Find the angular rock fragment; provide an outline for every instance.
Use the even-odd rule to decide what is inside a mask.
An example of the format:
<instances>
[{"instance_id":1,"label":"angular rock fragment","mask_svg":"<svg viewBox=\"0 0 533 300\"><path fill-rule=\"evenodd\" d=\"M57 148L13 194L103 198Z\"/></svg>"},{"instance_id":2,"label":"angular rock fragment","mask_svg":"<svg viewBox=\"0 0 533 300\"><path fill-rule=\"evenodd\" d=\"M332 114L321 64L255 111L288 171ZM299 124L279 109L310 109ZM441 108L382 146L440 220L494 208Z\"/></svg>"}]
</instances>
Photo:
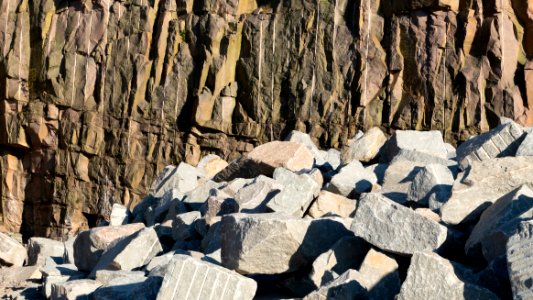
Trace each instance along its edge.
<instances>
[{"instance_id":1,"label":"angular rock fragment","mask_svg":"<svg viewBox=\"0 0 533 300\"><path fill-rule=\"evenodd\" d=\"M381 148L387 140L387 138L383 132L377 127L373 127L361 136L348 141L347 145L342 148L341 157L341 161L346 164L351 162L355 160L363 162L368 162L375 158L378 154Z\"/></svg>"},{"instance_id":2,"label":"angular rock fragment","mask_svg":"<svg viewBox=\"0 0 533 300\"><path fill-rule=\"evenodd\" d=\"M199 211L204 204L210 196L218 195L219 191L217 190L221 188L226 184L216 182L209 179L207 182L201 183L194 189L185 194L185 196L182 202L189 206L193 210Z\"/></svg>"},{"instance_id":3,"label":"angular rock fragment","mask_svg":"<svg viewBox=\"0 0 533 300\"><path fill-rule=\"evenodd\" d=\"M442 159L447 159L447 150L440 131L423 131L401 130L397 130L391 137L384 146L383 154L386 161L392 161L396 156L400 155L415 156L419 154L424 155L428 155Z\"/></svg>"},{"instance_id":4,"label":"angular rock fragment","mask_svg":"<svg viewBox=\"0 0 533 300\"><path fill-rule=\"evenodd\" d=\"M298 217L302 217L305 213L313 200L318 194L321 187L307 174L298 175L285 168L277 168L275 171L273 176L276 181L283 184L283 187L280 192L273 197L266 205L268 209L274 212L282 212L286 214Z\"/></svg>"},{"instance_id":5,"label":"angular rock fragment","mask_svg":"<svg viewBox=\"0 0 533 300\"><path fill-rule=\"evenodd\" d=\"M194 222L201 217L201 213L197 211L193 211L188 213L177 215L173 222L173 231L172 235L174 240L182 240L184 241L194 237L196 232L194 226Z\"/></svg>"},{"instance_id":6,"label":"angular rock fragment","mask_svg":"<svg viewBox=\"0 0 533 300\"><path fill-rule=\"evenodd\" d=\"M276 168L282 167L295 172L305 170L309 170L313 167L314 161L313 155L304 144L294 142L280 141L273 141L255 148L251 152L237 160L232 162L223 170L216 175L213 179L218 182L223 181L229 181L238 178L252 178L261 175L272 176Z\"/></svg>"},{"instance_id":7,"label":"angular rock fragment","mask_svg":"<svg viewBox=\"0 0 533 300\"><path fill-rule=\"evenodd\" d=\"M390 200L379 194L370 193L366 195L359 201L358 206L351 228L355 235L364 239L371 244L383 250L395 253L406 255L412 254L418 251L430 251L437 250L445 241L447 237L447 229L443 226L418 214L412 210L402 206Z\"/></svg>"},{"instance_id":8,"label":"angular rock fragment","mask_svg":"<svg viewBox=\"0 0 533 300\"><path fill-rule=\"evenodd\" d=\"M197 166L198 174L199 177L209 179L216 175L219 172L229 165L225 160L218 156L213 154L209 154L201 159Z\"/></svg>"},{"instance_id":9,"label":"angular rock fragment","mask_svg":"<svg viewBox=\"0 0 533 300\"><path fill-rule=\"evenodd\" d=\"M515 155L524 135L524 131L521 126L513 122L508 122L510 123L503 124L490 131L477 136L473 137L466 141L457 148L457 161L459 162L459 166L464 170L475 161L480 161L489 160L494 158Z\"/></svg>"},{"instance_id":10,"label":"angular rock fragment","mask_svg":"<svg viewBox=\"0 0 533 300\"><path fill-rule=\"evenodd\" d=\"M462 178L455 181L450 198L440 209L441 219L448 224L457 224L476 219L491 204L504 195L524 184L533 184L533 157L523 156L525 157L508 157L479 161L473 161L471 165L470 170L464 173Z\"/></svg>"},{"instance_id":11,"label":"angular rock fragment","mask_svg":"<svg viewBox=\"0 0 533 300\"><path fill-rule=\"evenodd\" d=\"M170 261L165 274L161 288L157 296L157 300L200 299L253 299L257 288L257 283L253 280L221 267L184 255L177 254Z\"/></svg>"},{"instance_id":12,"label":"angular rock fragment","mask_svg":"<svg viewBox=\"0 0 533 300\"><path fill-rule=\"evenodd\" d=\"M112 207L109 224L111 226L116 226L125 225L129 223L131 213L130 213L128 208L120 204L116 203L114 203Z\"/></svg>"},{"instance_id":13,"label":"angular rock fragment","mask_svg":"<svg viewBox=\"0 0 533 300\"><path fill-rule=\"evenodd\" d=\"M36 265L40 266L44 265L47 257L50 257L59 264L63 262L63 257L65 253L65 246L63 242L61 242L45 238L34 237L29 239L28 244L28 261L27 265L32 266Z\"/></svg>"},{"instance_id":14,"label":"angular rock fragment","mask_svg":"<svg viewBox=\"0 0 533 300\"><path fill-rule=\"evenodd\" d=\"M326 215L337 215L343 218L353 217L357 206L357 201L337 194L326 191L321 191L316 199L309 208L308 215L314 218L319 218Z\"/></svg>"},{"instance_id":15,"label":"angular rock fragment","mask_svg":"<svg viewBox=\"0 0 533 300\"><path fill-rule=\"evenodd\" d=\"M43 286L42 290L43 294L46 298L50 298L52 293L52 285L58 283L66 282L70 280L84 279L86 276L86 274L77 270L76 266L72 264L68 264L58 265L49 260L47 262L41 270L42 272Z\"/></svg>"},{"instance_id":16,"label":"angular rock fragment","mask_svg":"<svg viewBox=\"0 0 533 300\"><path fill-rule=\"evenodd\" d=\"M448 199L451 193L452 186L454 182L454 178L452 173L448 167L438 164L429 164L422 168L415 176L408 192L407 197L409 201L417 202L421 205L431 208L433 210L439 209Z\"/></svg>"},{"instance_id":17,"label":"angular rock fragment","mask_svg":"<svg viewBox=\"0 0 533 300\"><path fill-rule=\"evenodd\" d=\"M0 232L0 265L7 266L13 266L18 267L22 266L27 258L26 249L23 245L13 238L5 234Z\"/></svg>"},{"instance_id":18,"label":"angular rock fragment","mask_svg":"<svg viewBox=\"0 0 533 300\"><path fill-rule=\"evenodd\" d=\"M304 265L311 262L319 255L327 250L340 238L350 234L340 219L323 219L309 220L292 217L277 213L269 214L253 214L249 215L237 214L223 216L221 224L221 237L222 261L224 266L244 274L276 274L290 272L298 269Z\"/></svg>"},{"instance_id":19,"label":"angular rock fragment","mask_svg":"<svg viewBox=\"0 0 533 300\"><path fill-rule=\"evenodd\" d=\"M352 198L362 193L371 191L374 184L377 184L377 177L372 171L365 168L363 166L359 161L353 161L341 168L337 174L333 176L327 189L329 191L347 197Z\"/></svg>"},{"instance_id":20,"label":"angular rock fragment","mask_svg":"<svg viewBox=\"0 0 533 300\"><path fill-rule=\"evenodd\" d=\"M533 298L533 259L532 255L533 251L533 220L521 222L519 228L515 234L507 241L507 252L506 250L508 265L509 275L514 299L529 299Z\"/></svg>"},{"instance_id":21,"label":"angular rock fragment","mask_svg":"<svg viewBox=\"0 0 533 300\"><path fill-rule=\"evenodd\" d=\"M396 299L400 300L415 299L500 299L495 294L486 289L460 280L455 273L454 266L447 260L434 253L426 252L417 252L413 254L406 278Z\"/></svg>"},{"instance_id":22,"label":"angular rock fragment","mask_svg":"<svg viewBox=\"0 0 533 300\"><path fill-rule=\"evenodd\" d=\"M235 200L238 204L239 210L244 213L261 213L266 212L268 202L283 190L283 184L271 178L261 175L251 183L240 189L235 195Z\"/></svg>"},{"instance_id":23,"label":"angular rock fragment","mask_svg":"<svg viewBox=\"0 0 533 300\"><path fill-rule=\"evenodd\" d=\"M182 195L196 187L197 183L198 172L196 168L186 163L181 162L178 166L168 166L161 172L159 176L154 182L152 186L152 195L155 197L162 197L168 190L173 189L177 189Z\"/></svg>"},{"instance_id":24,"label":"angular rock fragment","mask_svg":"<svg viewBox=\"0 0 533 300\"><path fill-rule=\"evenodd\" d=\"M361 275L359 281L362 286L368 290L368 299L392 299L399 293L401 285L397 262L392 258L380 252L370 248L357 272Z\"/></svg>"},{"instance_id":25,"label":"angular rock fragment","mask_svg":"<svg viewBox=\"0 0 533 300\"><path fill-rule=\"evenodd\" d=\"M136 233L113 244L104 252L89 276L89 278L95 278L97 270L132 270L147 265L153 257L163 250L155 231L153 228L145 228Z\"/></svg>"},{"instance_id":26,"label":"angular rock fragment","mask_svg":"<svg viewBox=\"0 0 533 300\"><path fill-rule=\"evenodd\" d=\"M340 239L327 251L318 256L313 263L311 272L309 276L317 288L330 282L349 269L355 269L359 268L370 247L363 239L351 236L347 236Z\"/></svg>"},{"instance_id":27,"label":"angular rock fragment","mask_svg":"<svg viewBox=\"0 0 533 300\"><path fill-rule=\"evenodd\" d=\"M505 254L507 241L516 231L521 221L526 220L533 219L533 191L526 186L521 186L499 199L487 209L482 214L465 245L465 252L470 255L476 256L481 253L487 262L489 262L499 256Z\"/></svg>"},{"instance_id":28,"label":"angular rock fragment","mask_svg":"<svg viewBox=\"0 0 533 300\"><path fill-rule=\"evenodd\" d=\"M141 223L135 223L126 225L109 227L99 227L86 231L80 233L75 240L73 248L75 266L81 271L90 272L98 262L104 251L106 251L113 242L131 235L138 231L142 230L145 226Z\"/></svg>"},{"instance_id":29,"label":"angular rock fragment","mask_svg":"<svg viewBox=\"0 0 533 300\"><path fill-rule=\"evenodd\" d=\"M285 139L285 141L293 142L303 144L310 151L314 158L317 165L321 165L325 162L327 154L321 152L319 148L315 144L312 140L309 134L304 133L293 129Z\"/></svg>"},{"instance_id":30,"label":"angular rock fragment","mask_svg":"<svg viewBox=\"0 0 533 300\"><path fill-rule=\"evenodd\" d=\"M56 283L55 282L52 286L51 300L71 300L90 299L94 291L101 286L101 283L93 280L87 279L80 279L66 282Z\"/></svg>"}]
</instances>

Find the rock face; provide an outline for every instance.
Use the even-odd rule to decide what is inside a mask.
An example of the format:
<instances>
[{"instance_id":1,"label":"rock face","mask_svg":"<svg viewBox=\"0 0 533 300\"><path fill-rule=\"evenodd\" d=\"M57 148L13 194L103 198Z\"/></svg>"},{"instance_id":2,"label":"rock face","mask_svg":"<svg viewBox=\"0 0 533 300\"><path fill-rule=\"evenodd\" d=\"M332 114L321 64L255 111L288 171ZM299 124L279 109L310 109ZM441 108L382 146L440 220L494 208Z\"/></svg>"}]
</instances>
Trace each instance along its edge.
<instances>
[{"instance_id":1,"label":"rock face","mask_svg":"<svg viewBox=\"0 0 533 300\"><path fill-rule=\"evenodd\" d=\"M400 254L408 255L420 251L430 250L429 251L438 249L444 242L447 236L447 229L443 226L432 220L426 218L420 215L408 208L402 206L390 200L379 194L371 194L366 195L360 200L351 228L355 235L364 239L371 244L376 246L384 250Z\"/></svg>"},{"instance_id":2,"label":"rock face","mask_svg":"<svg viewBox=\"0 0 533 300\"><path fill-rule=\"evenodd\" d=\"M514 299L528 299L533 297L532 285L533 279L533 259L531 255L533 248L533 221L529 221L520 223L520 226L515 235L510 238L507 244L507 256L509 273Z\"/></svg>"},{"instance_id":3,"label":"rock face","mask_svg":"<svg viewBox=\"0 0 533 300\"><path fill-rule=\"evenodd\" d=\"M0 5L0 76L0 142L1 224L9 230L18 232L21 227L26 236L41 235L60 237L86 229L95 218L107 218L113 201L120 202L130 209L147 193L154 178L167 165L184 161L195 165L203 154L213 153L230 160L262 143L282 138L293 129L307 132L324 146L342 146L361 128L440 130L446 140L465 140L469 135L487 130L497 125L498 116L505 116L524 124L532 123L531 106L533 102L533 21L526 1L452 1L272 1L246 0L218 1L100 1L4 0Z\"/></svg>"}]
</instances>

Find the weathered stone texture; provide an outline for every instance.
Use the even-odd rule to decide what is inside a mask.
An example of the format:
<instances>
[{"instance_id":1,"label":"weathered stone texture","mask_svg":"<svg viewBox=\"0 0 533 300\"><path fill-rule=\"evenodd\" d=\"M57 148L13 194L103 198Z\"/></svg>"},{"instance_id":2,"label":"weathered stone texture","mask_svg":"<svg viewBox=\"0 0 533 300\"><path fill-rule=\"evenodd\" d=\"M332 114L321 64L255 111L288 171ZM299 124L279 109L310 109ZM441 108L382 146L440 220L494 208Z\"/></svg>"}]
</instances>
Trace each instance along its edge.
<instances>
[{"instance_id":1,"label":"weathered stone texture","mask_svg":"<svg viewBox=\"0 0 533 300\"><path fill-rule=\"evenodd\" d=\"M311 140L329 147L343 147L358 130L379 126L388 133L395 129L439 130L446 141L458 141L498 125L498 116L505 116L523 124L533 124L533 21L524 1L501 2L443 0L421 1L260 1L256 0L226 1L112 1L3 0L0 7L0 227L30 236L41 235L58 238L77 233L109 217L113 203L120 203L131 210L149 190L153 179L165 166L185 161L195 166L206 153L216 154L229 162L265 142L282 139L292 130L309 133ZM350 158L370 160L382 138L359 142L368 146L368 151L357 151Z\"/></svg>"}]
</instances>

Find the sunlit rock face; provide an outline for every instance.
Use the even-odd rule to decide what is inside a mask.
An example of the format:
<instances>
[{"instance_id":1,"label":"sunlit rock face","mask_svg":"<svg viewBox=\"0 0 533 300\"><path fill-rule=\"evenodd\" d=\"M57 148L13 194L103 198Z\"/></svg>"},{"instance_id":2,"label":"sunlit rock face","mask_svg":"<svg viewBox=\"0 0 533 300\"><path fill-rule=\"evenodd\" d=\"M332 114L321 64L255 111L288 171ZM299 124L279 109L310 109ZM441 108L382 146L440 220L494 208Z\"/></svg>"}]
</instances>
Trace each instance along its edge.
<instances>
[{"instance_id":1,"label":"sunlit rock face","mask_svg":"<svg viewBox=\"0 0 533 300\"><path fill-rule=\"evenodd\" d=\"M525 124L533 124L533 24L532 1L376 0L294 0L290 1L242 0L92 0L0 0L0 195L0 225L2 229L59 238L77 232L108 216L113 202L120 202L131 208L147 193L154 178L166 165L183 161L194 164L206 153L215 153L230 161L261 143L282 138L293 129L309 132L314 140L327 147L341 147L359 130L379 126L385 129L440 130L447 141L459 141L495 126L501 115Z\"/></svg>"}]
</instances>

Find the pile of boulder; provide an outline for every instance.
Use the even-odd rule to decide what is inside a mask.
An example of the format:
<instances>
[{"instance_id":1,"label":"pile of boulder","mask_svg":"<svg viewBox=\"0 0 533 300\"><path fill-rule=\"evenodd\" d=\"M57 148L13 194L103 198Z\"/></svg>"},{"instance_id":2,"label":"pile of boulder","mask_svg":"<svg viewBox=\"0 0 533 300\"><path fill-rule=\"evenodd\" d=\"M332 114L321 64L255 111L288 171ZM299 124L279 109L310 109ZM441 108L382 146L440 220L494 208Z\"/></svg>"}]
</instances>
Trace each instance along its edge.
<instances>
[{"instance_id":1,"label":"pile of boulder","mask_svg":"<svg viewBox=\"0 0 533 300\"><path fill-rule=\"evenodd\" d=\"M397 131L388 138L378 127L359 134L340 150L321 151L307 134L294 131L283 141L275 141L258 146L246 155L229 163L214 154L204 157L196 167L184 163L166 167L153 184L151 193L131 211L119 204L114 204L108 223L81 233L67 241L61 242L43 238L31 238L25 246L11 236L0 233L0 280L4 294L24 299L38 296L49 299L277 299L289 298L328 299L533 299L533 132L508 120L491 131L471 138L456 148L444 142L441 132Z\"/></svg>"}]
</instances>

